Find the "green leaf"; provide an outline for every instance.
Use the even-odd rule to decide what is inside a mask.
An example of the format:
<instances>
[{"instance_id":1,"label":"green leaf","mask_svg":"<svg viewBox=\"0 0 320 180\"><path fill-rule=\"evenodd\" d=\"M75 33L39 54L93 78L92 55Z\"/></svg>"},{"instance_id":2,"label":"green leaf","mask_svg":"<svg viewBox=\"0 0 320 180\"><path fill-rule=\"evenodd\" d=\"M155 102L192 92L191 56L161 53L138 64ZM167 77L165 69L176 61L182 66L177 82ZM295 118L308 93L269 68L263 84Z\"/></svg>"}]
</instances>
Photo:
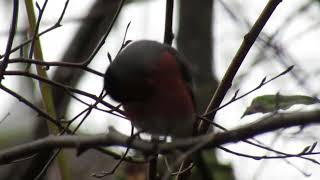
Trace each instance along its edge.
<instances>
[{"instance_id":1,"label":"green leaf","mask_svg":"<svg viewBox=\"0 0 320 180\"><path fill-rule=\"evenodd\" d=\"M294 105L299 104L309 105L317 103L320 103L320 100L316 98L310 96L296 95L287 96L278 94L274 95L265 95L256 97L251 103L251 104L246 110L242 116L241 118L247 115L258 113L264 113L273 112L280 109L285 110L289 108Z\"/></svg>"}]
</instances>

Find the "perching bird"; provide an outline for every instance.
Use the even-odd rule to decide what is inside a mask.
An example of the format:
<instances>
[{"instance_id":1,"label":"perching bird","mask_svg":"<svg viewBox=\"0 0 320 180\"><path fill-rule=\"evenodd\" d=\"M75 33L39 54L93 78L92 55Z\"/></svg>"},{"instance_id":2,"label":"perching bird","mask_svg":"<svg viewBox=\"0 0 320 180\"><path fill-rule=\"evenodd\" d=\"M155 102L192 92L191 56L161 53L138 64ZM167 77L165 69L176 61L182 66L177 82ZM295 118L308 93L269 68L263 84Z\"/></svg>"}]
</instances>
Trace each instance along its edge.
<instances>
[{"instance_id":1,"label":"perching bird","mask_svg":"<svg viewBox=\"0 0 320 180\"><path fill-rule=\"evenodd\" d=\"M183 137L192 136L195 119L195 104L192 92L192 81L188 65L183 56L173 48L168 45L148 40L142 40L131 43L121 51L107 69L104 80L104 88L114 100L120 102L123 106L125 114L136 128L152 135L168 135L174 137Z\"/></svg>"}]
</instances>

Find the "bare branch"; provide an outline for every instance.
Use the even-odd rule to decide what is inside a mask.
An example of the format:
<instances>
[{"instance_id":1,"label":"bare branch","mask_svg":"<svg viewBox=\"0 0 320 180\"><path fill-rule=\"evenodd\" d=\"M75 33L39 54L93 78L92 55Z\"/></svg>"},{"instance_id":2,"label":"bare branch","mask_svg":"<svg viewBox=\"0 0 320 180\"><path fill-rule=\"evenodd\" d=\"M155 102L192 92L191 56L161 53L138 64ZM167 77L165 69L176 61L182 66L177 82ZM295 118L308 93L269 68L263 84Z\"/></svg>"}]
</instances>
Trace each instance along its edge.
<instances>
[{"instance_id":1,"label":"bare branch","mask_svg":"<svg viewBox=\"0 0 320 180\"><path fill-rule=\"evenodd\" d=\"M53 81L31 73L19 71L7 71L3 74L7 75L22 76L23 76L32 78L48 84L64 89L72 92L75 93L85 96L94 100L97 100L98 98L96 95L74 88L71 87L60 83L55 81ZM101 105L102 104L107 107L118 112L119 114L123 115L123 111L122 111L118 108L115 107L109 103L104 101L101 101Z\"/></svg>"},{"instance_id":2,"label":"bare branch","mask_svg":"<svg viewBox=\"0 0 320 180\"><path fill-rule=\"evenodd\" d=\"M14 38L16 31L17 24L18 20L18 14L19 0L14 0L13 3L13 13L11 25L10 29L10 33L8 39L6 47L5 56L4 54L4 59L0 65L0 84L3 78L3 74L7 67L9 60L10 53L12 46Z\"/></svg>"},{"instance_id":3,"label":"bare branch","mask_svg":"<svg viewBox=\"0 0 320 180\"><path fill-rule=\"evenodd\" d=\"M41 20L47 4L48 2L48 0L44 0L46 1L44 2L42 7L40 8L39 4L37 3L39 2L36 2L36 6L39 12L38 18L35 25L34 24L35 29L31 31L33 32L31 44L28 57L31 58L32 58L33 54L34 54L34 50L36 41L36 39L40 25ZM32 21L33 20L29 20L31 24Z\"/></svg>"},{"instance_id":4,"label":"bare branch","mask_svg":"<svg viewBox=\"0 0 320 180\"><path fill-rule=\"evenodd\" d=\"M198 145L199 143L208 142L198 149L204 149L213 148L225 144L238 142L261 134L273 131L278 129L296 126L303 126L316 123L320 123L320 110L317 111L305 112L283 113L272 116L265 117L254 123L240 127L236 129L220 133L212 133L196 137L184 139L178 139L170 143L158 143L155 147L153 143L148 141L137 139L133 139L128 145L128 140L131 138L118 132L111 128L110 128L109 133L104 135L84 136L73 136L69 135L57 136L51 136L20 145L0 151L0 164L7 163L19 158L33 154L39 151L60 148L65 148L88 149L101 146L119 146L128 147L130 144L130 148L142 151L146 153L159 152L164 154L172 152L178 149L185 151ZM300 154L301 156L319 154L312 151L312 153Z\"/></svg>"},{"instance_id":5,"label":"bare branch","mask_svg":"<svg viewBox=\"0 0 320 180\"><path fill-rule=\"evenodd\" d=\"M210 111L203 115L204 116L210 116L210 114L214 113L219 110L238 100L246 96L259 89L263 86L269 83L282 76L291 71L294 67L293 65L289 67L284 71L268 80L267 80L265 76L261 81L258 86L240 96L238 96L239 89L236 91L234 95L231 99L231 100L224 104Z\"/></svg>"},{"instance_id":6,"label":"bare branch","mask_svg":"<svg viewBox=\"0 0 320 180\"><path fill-rule=\"evenodd\" d=\"M42 66L46 66L44 67L48 70L51 66L65 67L72 68L76 68L81 69L96 75L102 77L104 76L104 74L93 69L89 67L85 66L81 63L77 63L61 62L52 62L38 61L33 59L21 58L13 58L12 60L11 58L9 63L19 63L34 64Z\"/></svg>"},{"instance_id":7,"label":"bare branch","mask_svg":"<svg viewBox=\"0 0 320 180\"><path fill-rule=\"evenodd\" d=\"M69 2L69 0L67 0L64 7L62 12L58 20L54 25L43 31L39 33L36 37L37 38L38 38L43 35L59 27L61 27L61 22L65 13L67 7ZM9 55L10 54L18 50L22 47L30 43L31 41L32 43L33 38L29 39L25 41L19 45L13 48L9 51ZM0 55L0 59L4 57L4 55Z\"/></svg>"},{"instance_id":8,"label":"bare branch","mask_svg":"<svg viewBox=\"0 0 320 180\"><path fill-rule=\"evenodd\" d=\"M115 22L117 19L125 2L125 0L121 0L120 5L119 3L119 8L118 8L116 13L112 20L112 21L106 32L102 38L97 46L87 60L82 64L87 65L93 60L93 59L105 42L106 39L111 31L112 28L115 23Z\"/></svg>"},{"instance_id":9,"label":"bare branch","mask_svg":"<svg viewBox=\"0 0 320 180\"><path fill-rule=\"evenodd\" d=\"M257 20L251 29L244 37L244 39L241 45L233 59L229 67L217 89L214 94L206 110L205 114L210 111L219 107L226 94L228 90L231 86L234 78L244 59L264 26L267 22L274 11L278 5L282 0L270 0L266 6ZM207 131L209 127L209 124L202 121L199 127L199 132L202 133ZM208 119L213 120L216 113L214 112L207 116Z\"/></svg>"},{"instance_id":10,"label":"bare branch","mask_svg":"<svg viewBox=\"0 0 320 180\"><path fill-rule=\"evenodd\" d=\"M165 25L164 42L165 43L169 45L171 45L174 38L174 35L172 31L173 14L174 0L167 0L166 3L166 14Z\"/></svg>"}]
</instances>

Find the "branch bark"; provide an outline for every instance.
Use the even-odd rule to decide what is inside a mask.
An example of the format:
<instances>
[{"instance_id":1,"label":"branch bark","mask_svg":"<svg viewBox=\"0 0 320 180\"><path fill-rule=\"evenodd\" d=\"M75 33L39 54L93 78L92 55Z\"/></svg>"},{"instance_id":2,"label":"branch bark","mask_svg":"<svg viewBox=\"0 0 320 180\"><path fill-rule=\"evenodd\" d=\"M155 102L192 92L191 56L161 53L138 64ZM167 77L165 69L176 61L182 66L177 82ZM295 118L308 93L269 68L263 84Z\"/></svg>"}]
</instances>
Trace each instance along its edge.
<instances>
[{"instance_id":1,"label":"branch bark","mask_svg":"<svg viewBox=\"0 0 320 180\"><path fill-rule=\"evenodd\" d=\"M234 143L265 133L274 131L274 130L296 126L304 126L316 123L320 123L320 110L305 112L284 113L267 116L262 118L256 122L226 132L216 133L212 133L196 137L185 139L178 139L170 143L161 143L155 144L149 141L137 139L131 140L131 138L118 132L111 128L108 134L97 135L93 136L74 136L70 135L56 136L51 136L27 143L19 145L0 151L0 164L5 164L17 159L37 153L42 151L59 148L74 148L79 150L83 149L87 149L99 146L121 146L142 151L146 153L158 152L164 154L176 151L177 149L185 151L205 141L210 142L203 146L203 149L213 148L223 144Z\"/></svg>"}]
</instances>

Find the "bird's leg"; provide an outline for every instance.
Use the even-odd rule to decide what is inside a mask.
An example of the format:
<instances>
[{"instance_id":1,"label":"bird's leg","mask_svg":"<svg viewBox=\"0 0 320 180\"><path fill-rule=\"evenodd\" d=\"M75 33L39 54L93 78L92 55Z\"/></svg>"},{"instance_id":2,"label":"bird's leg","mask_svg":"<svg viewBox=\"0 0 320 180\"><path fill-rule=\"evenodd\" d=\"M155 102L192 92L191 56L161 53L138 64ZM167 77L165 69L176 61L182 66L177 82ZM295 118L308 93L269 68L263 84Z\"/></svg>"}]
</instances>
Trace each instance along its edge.
<instances>
[{"instance_id":1,"label":"bird's leg","mask_svg":"<svg viewBox=\"0 0 320 180\"><path fill-rule=\"evenodd\" d=\"M153 180L157 179L157 174L158 168L157 170L158 158L158 153L156 152L150 155L149 166L148 172L149 176L149 180ZM151 138L151 142L154 143L155 148L153 149L157 150L157 147L159 143L163 141L164 140L161 140L159 136L152 135Z\"/></svg>"}]
</instances>

